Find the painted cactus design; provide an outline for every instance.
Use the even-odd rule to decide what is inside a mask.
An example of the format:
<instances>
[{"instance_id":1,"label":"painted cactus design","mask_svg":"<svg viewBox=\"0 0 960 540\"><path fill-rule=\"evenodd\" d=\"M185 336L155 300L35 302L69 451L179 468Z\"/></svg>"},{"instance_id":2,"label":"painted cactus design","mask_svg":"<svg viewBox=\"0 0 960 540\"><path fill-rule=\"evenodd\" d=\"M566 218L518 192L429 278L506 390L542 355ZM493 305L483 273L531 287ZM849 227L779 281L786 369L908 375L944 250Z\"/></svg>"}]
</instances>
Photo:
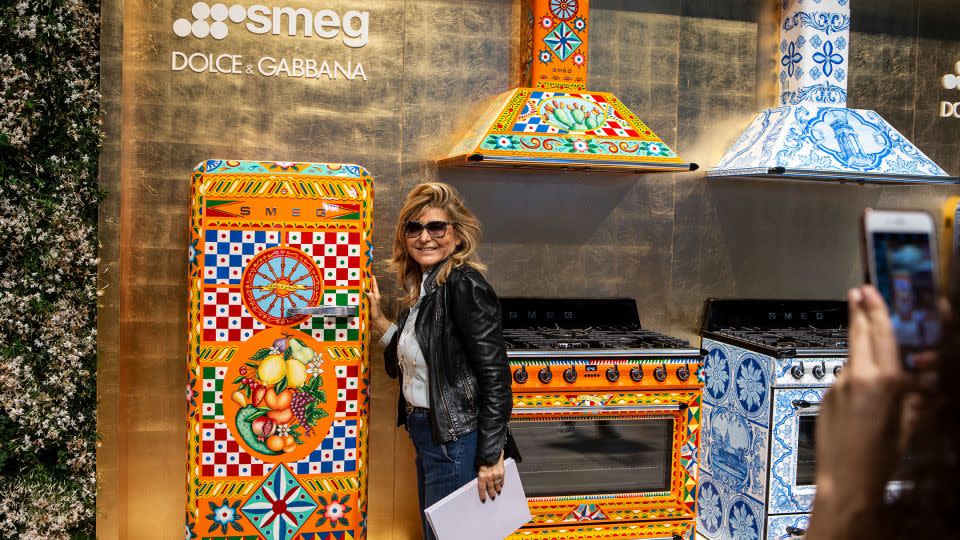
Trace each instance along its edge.
<instances>
[{"instance_id":1,"label":"painted cactus design","mask_svg":"<svg viewBox=\"0 0 960 540\"><path fill-rule=\"evenodd\" d=\"M588 131L593 130L600 126L604 121L603 113L599 108L582 103L563 103L553 100L544 108L549 122L569 131Z\"/></svg>"}]
</instances>

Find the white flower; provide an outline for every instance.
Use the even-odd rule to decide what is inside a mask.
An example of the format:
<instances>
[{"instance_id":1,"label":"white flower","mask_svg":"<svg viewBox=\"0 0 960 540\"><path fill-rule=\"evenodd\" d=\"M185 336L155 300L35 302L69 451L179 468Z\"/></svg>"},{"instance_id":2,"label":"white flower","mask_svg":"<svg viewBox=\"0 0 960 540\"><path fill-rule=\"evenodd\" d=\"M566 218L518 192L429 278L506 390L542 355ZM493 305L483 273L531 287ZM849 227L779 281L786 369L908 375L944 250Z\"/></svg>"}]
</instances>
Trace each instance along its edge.
<instances>
[{"instance_id":1,"label":"white flower","mask_svg":"<svg viewBox=\"0 0 960 540\"><path fill-rule=\"evenodd\" d=\"M754 411L760 406L764 392L766 391L763 374L759 366L752 360L741 364L738 374L736 383L739 390L738 398L749 411Z\"/></svg>"}]
</instances>

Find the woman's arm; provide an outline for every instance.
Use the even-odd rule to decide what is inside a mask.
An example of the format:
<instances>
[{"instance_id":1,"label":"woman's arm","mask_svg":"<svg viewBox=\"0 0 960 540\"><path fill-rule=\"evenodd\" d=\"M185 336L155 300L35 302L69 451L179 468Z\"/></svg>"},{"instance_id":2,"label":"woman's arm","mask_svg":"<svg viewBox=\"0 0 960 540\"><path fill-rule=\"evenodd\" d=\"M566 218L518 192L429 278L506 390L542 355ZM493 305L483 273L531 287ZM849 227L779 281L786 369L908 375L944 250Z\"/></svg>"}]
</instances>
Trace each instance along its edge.
<instances>
[{"instance_id":1,"label":"woman's arm","mask_svg":"<svg viewBox=\"0 0 960 540\"><path fill-rule=\"evenodd\" d=\"M381 303L381 295L379 290L377 281L375 276L372 276L372 281L371 283L372 289L368 289L366 292L370 308L370 318L371 326L382 336L388 332L393 323L386 317L382 310Z\"/></svg>"},{"instance_id":2,"label":"woman's arm","mask_svg":"<svg viewBox=\"0 0 960 540\"><path fill-rule=\"evenodd\" d=\"M399 366L397 352L397 342L396 327L383 313L381 305L381 296L375 276L373 276L371 286L366 292L370 309L370 323L374 330L381 334L381 344L385 347L384 354L385 370L391 378L397 378L399 374Z\"/></svg>"},{"instance_id":3,"label":"woman's arm","mask_svg":"<svg viewBox=\"0 0 960 540\"><path fill-rule=\"evenodd\" d=\"M451 297L451 317L457 327L477 379L479 397L477 465L479 469L480 493L481 500L499 493L503 477L503 448L506 440L509 419L512 409L512 396L510 370L503 339L499 300L491 287L478 273L468 271L448 280Z\"/></svg>"}]
</instances>

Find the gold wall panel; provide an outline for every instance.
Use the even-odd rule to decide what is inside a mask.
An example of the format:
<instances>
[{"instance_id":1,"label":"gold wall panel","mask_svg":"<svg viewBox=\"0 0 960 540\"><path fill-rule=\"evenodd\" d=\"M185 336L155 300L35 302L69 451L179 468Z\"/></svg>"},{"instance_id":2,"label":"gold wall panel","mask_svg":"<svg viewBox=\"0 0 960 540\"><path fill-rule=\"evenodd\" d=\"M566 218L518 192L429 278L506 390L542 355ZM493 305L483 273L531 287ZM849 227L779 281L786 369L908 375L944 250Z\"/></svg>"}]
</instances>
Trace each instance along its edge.
<instances>
[{"instance_id":1,"label":"gold wall panel","mask_svg":"<svg viewBox=\"0 0 960 540\"><path fill-rule=\"evenodd\" d=\"M360 163L376 177L375 269L386 297L395 297L398 288L384 268L404 192L420 181L446 180L460 188L486 228L481 254L490 267L489 279L501 295L627 296L637 298L645 326L689 339L694 336L706 296L839 297L861 278L856 222L864 206L917 207L936 212L955 187L890 187L705 180L702 173L645 176L499 170L437 170L435 164L490 99L517 84L519 9L517 0L301 0L276 3L315 10L370 11L369 44L352 50L337 40L250 34L233 25L225 40L180 38L171 31L174 20L189 16L193 0L108 0L103 3L103 85L106 140L101 162L101 182L110 195L101 210L100 408L98 421L104 444L98 453L101 482L98 529L101 538L127 538L147 518L153 527L151 539L177 538L183 535L186 291L189 172L198 161L211 158ZM715 163L759 109L773 105L778 50L775 0L591 1L590 88L613 92L678 153L707 167ZM948 27L950 4L935 0L854 2L849 106L876 110L951 174L960 174L960 119L938 117L941 100L960 101L960 92L940 87L940 77L960 62L960 41ZM385 374L375 348L372 377L369 539L402 540L419 537L412 449L405 432L394 427L397 386ZM171 71L172 50L362 61L368 80L353 82Z\"/></svg>"}]
</instances>

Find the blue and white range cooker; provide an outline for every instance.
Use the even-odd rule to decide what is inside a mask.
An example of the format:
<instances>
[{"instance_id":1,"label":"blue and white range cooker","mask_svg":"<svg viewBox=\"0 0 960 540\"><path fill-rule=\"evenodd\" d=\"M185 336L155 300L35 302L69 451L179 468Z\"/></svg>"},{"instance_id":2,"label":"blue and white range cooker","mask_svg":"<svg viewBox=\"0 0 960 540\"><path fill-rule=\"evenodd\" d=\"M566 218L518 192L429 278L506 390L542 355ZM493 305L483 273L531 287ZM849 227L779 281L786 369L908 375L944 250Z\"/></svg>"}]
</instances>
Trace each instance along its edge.
<instances>
[{"instance_id":1,"label":"blue and white range cooker","mask_svg":"<svg viewBox=\"0 0 960 540\"><path fill-rule=\"evenodd\" d=\"M713 540L791 539L802 535L807 526L814 495L815 451L814 428L822 397L845 364L847 352L847 303L836 301L737 300L707 300L702 327L702 347L707 354L703 370L704 388L703 393L701 458L698 502L697 537Z\"/></svg>"}]
</instances>

